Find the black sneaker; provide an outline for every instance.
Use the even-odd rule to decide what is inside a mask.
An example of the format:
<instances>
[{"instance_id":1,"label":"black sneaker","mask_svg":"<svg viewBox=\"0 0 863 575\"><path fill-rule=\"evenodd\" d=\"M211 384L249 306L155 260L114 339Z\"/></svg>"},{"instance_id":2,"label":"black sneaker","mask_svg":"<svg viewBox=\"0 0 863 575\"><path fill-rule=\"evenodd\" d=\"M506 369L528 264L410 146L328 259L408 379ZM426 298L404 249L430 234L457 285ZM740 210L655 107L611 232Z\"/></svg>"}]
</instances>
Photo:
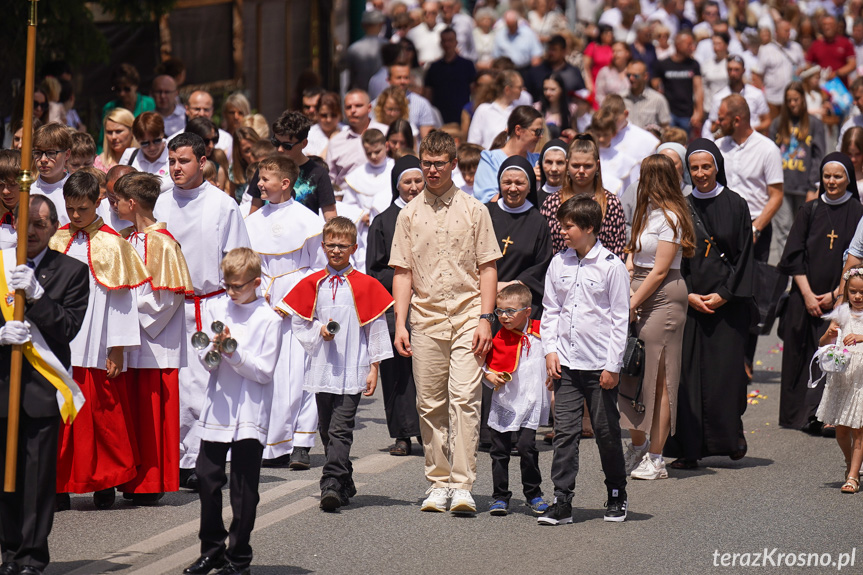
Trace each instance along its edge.
<instances>
[{"instance_id":1,"label":"black sneaker","mask_svg":"<svg viewBox=\"0 0 863 575\"><path fill-rule=\"evenodd\" d=\"M310 463L309 448L305 447L294 447L293 453L291 454L289 468L293 470L306 470L310 469Z\"/></svg>"},{"instance_id":2,"label":"black sneaker","mask_svg":"<svg viewBox=\"0 0 863 575\"><path fill-rule=\"evenodd\" d=\"M621 522L625 521L627 514L627 501L625 493L624 495L616 497L609 497L609 498L605 505L606 509L604 516L604 521L611 522Z\"/></svg>"},{"instance_id":3,"label":"black sneaker","mask_svg":"<svg viewBox=\"0 0 863 575\"><path fill-rule=\"evenodd\" d=\"M572 523L572 507L570 503L559 501L556 500L537 520L538 524L543 525L563 525Z\"/></svg>"},{"instance_id":4,"label":"black sneaker","mask_svg":"<svg viewBox=\"0 0 863 575\"><path fill-rule=\"evenodd\" d=\"M326 489L321 493L320 508L323 510L329 512L335 512L342 504L342 498L340 493L333 489Z\"/></svg>"}]
</instances>

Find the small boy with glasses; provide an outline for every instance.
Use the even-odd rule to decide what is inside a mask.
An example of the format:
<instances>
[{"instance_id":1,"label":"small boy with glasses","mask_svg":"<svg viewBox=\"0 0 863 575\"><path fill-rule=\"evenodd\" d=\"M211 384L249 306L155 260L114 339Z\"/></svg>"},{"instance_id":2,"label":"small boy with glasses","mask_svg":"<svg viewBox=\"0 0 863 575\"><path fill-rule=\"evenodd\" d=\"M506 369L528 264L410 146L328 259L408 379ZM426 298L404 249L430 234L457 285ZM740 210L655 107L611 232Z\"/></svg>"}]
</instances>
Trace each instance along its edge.
<instances>
[{"instance_id":1,"label":"small boy with glasses","mask_svg":"<svg viewBox=\"0 0 863 575\"><path fill-rule=\"evenodd\" d=\"M294 111L285 111L272 126L273 134L270 141L275 148L275 152L293 161L299 168L299 174L293 186L295 200L315 213L321 213L326 221L336 216L336 199L327 169L318 162L312 160L302 152L308 143L308 137L312 122L302 113ZM260 208L264 203L257 185L259 175L256 173L251 179L246 192L252 197L252 212Z\"/></svg>"},{"instance_id":2,"label":"small boy with glasses","mask_svg":"<svg viewBox=\"0 0 863 575\"><path fill-rule=\"evenodd\" d=\"M380 361L394 357L385 313L393 304L393 298L383 285L375 279L356 270L350 265L350 257L357 249L355 225L347 218L335 217L324 225L322 246L327 258L326 268L303 278L281 302L292 315L292 332L307 353L304 390L315 394L320 422L319 428L327 459L320 482L321 494L320 508L331 513L347 503L356 494L350 457L356 415L361 395L371 396L376 389Z\"/></svg>"},{"instance_id":3,"label":"small boy with glasses","mask_svg":"<svg viewBox=\"0 0 863 575\"><path fill-rule=\"evenodd\" d=\"M503 327L493 339L491 351L487 354L483 368L485 384L494 389L488 421L491 435L490 455L492 460L493 500L489 514L497 516L507 515L512 493L509 489L508 467L514 431L517 438L516 448L520 457L521 477L526 504L536 514L543 514L549 507L543 498L536 440L537 426L548 424L550 397L548 386L551 380L546 375L545 359L540 338L540 321L530 319L532 294L529 288L516 282L501 289L497 296L495 313Z\"/></svg>"},{"instance_id":4,"label":"small boy with glasses","mask_svg":"<svg viewBox=\"0 0 863 575\"><path fill-rule=\"evenodd\" d=\"M262 259L262 293L270 305L285 318L291 312L281 305L282 299L306 276L325 265L326 260L319 246L324 220L294 200L293 196L300 171L295 162L279 154L262 159L258 165L258 182L256 189L267 204L246 218L246 224L252 248ZM264 465L268 467L288 466L296 470L305 470L310 468L309 450L314 446L318 422L314 394L303 390L304 368L304 352L293 334L290 317L282 322L280 358L274 376L275 384L267 443L264 453Z\"/></svg>"},{"instance_id":5,"label":"small boy with glasses","mask_svg":"<svg viewBox=\"0 0 863 575\"><path fill-rule=\"evenodd\" d=\"M33 133L33 169L38 172L38 177L29 190L31 194L45 195L56 207L61 227L70 221L66 211L66 205L63 195L63 186L69 176L66 170L66 164L71 157L72 139L71 133L67 127L58 123L50 123L42 126Z\"/></svg>"}]
</instances>

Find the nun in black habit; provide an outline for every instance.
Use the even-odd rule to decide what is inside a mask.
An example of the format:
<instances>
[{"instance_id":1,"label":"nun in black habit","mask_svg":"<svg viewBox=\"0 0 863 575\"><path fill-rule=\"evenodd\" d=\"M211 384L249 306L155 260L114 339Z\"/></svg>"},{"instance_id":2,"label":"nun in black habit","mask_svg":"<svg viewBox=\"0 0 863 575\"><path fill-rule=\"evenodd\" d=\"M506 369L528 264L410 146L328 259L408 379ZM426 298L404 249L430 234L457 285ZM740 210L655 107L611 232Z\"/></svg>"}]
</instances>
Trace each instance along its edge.
<instances>
[{"instance_id":1,"label":"nun in black habit","mask_svg":"<svg viewBox=\"0 0 863 575\"><path fill-rule=\"evenodd\" d=\"M744 369L745 347L754 312L751 218L746 201L727 187L723 157L714 142L699 138L687 148L686 162L695 188L688 198L696 234L696 254L691 258L684 258L681 269L690 296L684 334L676 432L666 444L664 455L680 458L669 465L676 469L691 469L697 467L699 459L709 456L729 456L735 460L743 458L747 449L741 418L746 406L747 377Z\"/></svg>"},{"instance_id":2,"label":"nun in black habit","mask_svg":"<svg viewBox=\"0 0 863 575\"><path fill-rule=\"evenodd\" d=\"M395 161L391 176L393 203L372 221L367 238L366 267L367 273L379 281L392 293L394 270L388 265L397 218L402 208L423 191L424 185L419 159L414 156L404 156ZM419 418L416 406L416 389L413 374L411 358L402 356L394 351L393 358L381 362L380 372L387 426L391 437L397 441L389 448L391 455L402 456L412 454L411 438L420 436ZM392 306L386 313L391 339L395 336L395 316Z\"/></svg>"},{"instance_id":3,"label":"nun in black habit","mask_svg":"<svg viewBox=\"0 0 863 575\"><path fill-rule=\"evenodd\" d=\"M860 203L853 164L845 154L835 152L823 157L820 169L820 196L802 206L798 211L787 240L779 268L794 279L781 323L779 334L784 341L782 364L779 425L820 434L822 425L814 416L823 392L823 383L812 389L807 388L810 361L829 323L821 317L832 310L836 301L843 268L843 254L849 246L863 213L863 207ZM825 168L829 174L825 179Z\"/></svg>"}]
</instances>

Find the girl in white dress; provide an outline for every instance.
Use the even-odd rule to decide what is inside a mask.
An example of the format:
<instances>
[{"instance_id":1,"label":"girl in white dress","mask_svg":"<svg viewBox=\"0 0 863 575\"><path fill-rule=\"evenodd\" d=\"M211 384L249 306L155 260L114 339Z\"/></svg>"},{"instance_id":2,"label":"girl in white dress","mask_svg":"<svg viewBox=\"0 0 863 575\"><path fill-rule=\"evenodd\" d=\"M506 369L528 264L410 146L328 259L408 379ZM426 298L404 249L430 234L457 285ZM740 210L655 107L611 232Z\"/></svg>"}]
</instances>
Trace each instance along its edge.
<instances>
[{"instance_id":1,"label":"girl in white dress","mask_svg":"<svg viewBox=\"0 0 863 575\"><path fill-rule=\"evenodd\" d=\"M821 346L834 343L840 330L844 336L842 342L851 351L851 358L844 372L828 373L823 395L816 414L819 421L836 426L836 439L843 452L846 463L845 481L841 488L842 493L855 493L859 491L859 472L863 459L863 344L863 327L863 267L856 267L844 272L844 302L834 313L830 326L819 342Z\"/></svg>"}]
</instances>

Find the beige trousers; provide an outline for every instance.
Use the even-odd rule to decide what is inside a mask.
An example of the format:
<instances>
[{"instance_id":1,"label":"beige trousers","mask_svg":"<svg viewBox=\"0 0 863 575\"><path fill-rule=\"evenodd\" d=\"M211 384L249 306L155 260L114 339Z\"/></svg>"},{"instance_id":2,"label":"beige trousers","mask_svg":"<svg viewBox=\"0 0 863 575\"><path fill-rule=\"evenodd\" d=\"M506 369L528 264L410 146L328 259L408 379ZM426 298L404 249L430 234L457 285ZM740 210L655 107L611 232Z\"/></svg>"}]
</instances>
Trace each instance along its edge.
<instances>
[{"instance_id":1,"label":"beige trousers","mask_svg":"<svg viewBox=\"0 0 863 575\"><path fill-rule=\"evenodd\" d=\"M436 339L416 333L412 334L413 370L417 393L417 406L425 455L425 475L432 486L470 490L476 478L476 453L479 441L482 360L471 352L474 329L469 329L449 340Z\"/></svg>"}]
</instances>

